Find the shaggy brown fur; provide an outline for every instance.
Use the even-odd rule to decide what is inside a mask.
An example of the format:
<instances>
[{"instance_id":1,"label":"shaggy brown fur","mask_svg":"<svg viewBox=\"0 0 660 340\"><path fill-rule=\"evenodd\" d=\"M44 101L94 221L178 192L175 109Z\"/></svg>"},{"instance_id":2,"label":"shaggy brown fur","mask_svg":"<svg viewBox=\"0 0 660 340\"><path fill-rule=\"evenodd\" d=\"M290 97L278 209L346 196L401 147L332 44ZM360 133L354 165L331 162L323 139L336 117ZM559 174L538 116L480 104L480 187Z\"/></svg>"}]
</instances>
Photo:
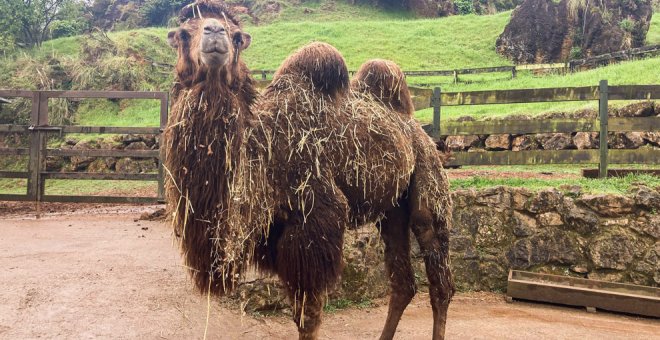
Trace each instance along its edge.
<instances>
[{"instance_id":1,"label":"shaggy brown fur","mask_svg":"<svg viewBox=\"0 0 660 340\"><path fill-rule=\"evenodd\" d=\"M230 133L245 130L245 120L255 99L256 91L246 66L241 61L218 70L207 70L197 58L200 26L202 19L191 16L193 6L183 10L182 16L186 20L174 36L179 57L176 66L176 76L171 113L164 137L166 154L165 163L169 173L167 187L169 208L173 215L173 225L176 234L180 239L187 266L198 289L205 292L222 293L232 288L236 282L235 277L245 261L241 237L225 221L238 218L240 206L232 200L234 195L231 191L242 186L241 154L244 142L242 133ZM230 12L223 5L210 2L194 11L199 15L209 16L224 11L228 24L227 31L234 33L240 32ZM233 235L234 239L230 239L227 235Z\"/></svg>"},{"instance_id":2,"label":"shaggy brown fur","mask_svg":"<svg viewBox=\"0 0 660 340\"><path fill-rule=\"evenodd\" d=\"M254 89L242 62L227 65L218 70L205 68L196 61L194 36L202 33L193 18L183 25L175 37L179 55L177 70L180 87L165 136L167 153L166 165L171 177L168 186L168 202L174 217L174 227L196 286L203 292L222 294L234 288L248 265L255 264L263 271L278 274L288 291L301 338L316 338L326 294L340 276L343 236L345 229L371 222L380 222L386 249L386 265L391 274L392 294L389 313L381 338L391 339L403 311L415 292L407 235L412 229L424 253L434 313L434 338L443 338L447 307L454 290L448 264L448 234L451 209L447 181L436 146L406 110L409 95L403 86L384 89L378 87L391 86L401 70L387 61L392 77L380 76L362 78L364 86L349 88L345 62L340 53L329 44L315 43L301 49L286 60L261 98L253 105ZM192 12L205 18L227 16L226 9L210 1L202 1L205 5ZM229 18L224 24L232 35L241 31Z\"/></svg>"},{"instance_id":3,"label":"shaggy brown fur","mask_svg":"<svg viewBox=\"0 0 660 340\"><path fill-rule=\"evenodd\" d=\"M363 92L368 92L386 104L390 105L392 109L408 117L412 117L414 113L414 108L410 94L405 79L405 75L395 63L387 60L374 59L366 62L359 69L352 82L352 86L356 91Z\"/></svg>"}]
</instances>

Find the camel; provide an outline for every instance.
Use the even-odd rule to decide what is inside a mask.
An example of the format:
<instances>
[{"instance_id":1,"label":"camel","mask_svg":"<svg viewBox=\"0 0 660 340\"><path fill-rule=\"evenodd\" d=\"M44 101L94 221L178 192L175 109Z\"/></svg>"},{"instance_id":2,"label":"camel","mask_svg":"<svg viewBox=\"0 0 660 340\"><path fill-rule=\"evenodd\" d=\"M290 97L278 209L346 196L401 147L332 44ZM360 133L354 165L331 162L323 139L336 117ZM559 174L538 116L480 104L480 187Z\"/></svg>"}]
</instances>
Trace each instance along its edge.
<instances>
[{"instance_id":1,"label":"camel","mask_svg":"<svg viewBox=\"0 0 660 340\"><path fill-rule=\"evenodd\" d=\"M344 59L334 47L324 43L311 43L288 57L277 71L271 83L260 96L240 54L252 43L249 34L242 31L240 23L222 2L199 0L180 12L180 28L168 34L168 41L178 51L171 113L164 135L167 201L175 234L194 285L203 294L221 295L229 293L239 285L248 267L253 266L262 273L278 275L290 299L300 339L317 339L327 294L341 275L343 238L345 230L368 224L377 225L385 245L385 260L391 287L389 310L380 339L392 339L403 312L417 291L410 259L410 230L414 234L424 255L433 312L433 339L443 339L448 308L454 289L448 261L448 244L451 208L447 179L435 144L412 117L413 108L403 74L396 64L381 59L364 63L351 83Z\"/></svg>"}]
</instances>

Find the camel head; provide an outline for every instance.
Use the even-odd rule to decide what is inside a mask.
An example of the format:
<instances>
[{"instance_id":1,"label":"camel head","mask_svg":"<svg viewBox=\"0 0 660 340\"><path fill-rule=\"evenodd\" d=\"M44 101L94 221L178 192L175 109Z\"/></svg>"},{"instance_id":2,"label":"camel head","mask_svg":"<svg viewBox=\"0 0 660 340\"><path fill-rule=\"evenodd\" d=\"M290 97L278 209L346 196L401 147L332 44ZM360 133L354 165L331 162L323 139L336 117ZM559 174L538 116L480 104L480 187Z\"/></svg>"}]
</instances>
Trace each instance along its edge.
<instances>
[{"instance_id":1,"label":"camel head","mask_svg":"<svg viewBox=\"0 0 660 340\"><path fill-rule=\"evenodd\" d=\"M194 83L218 76L225 76L229 84L238 71L240 59L240 53L250 45L251 39L250 35L242 31L240 23L234 16L228 7L223 2L212 0L199 0L181 9L179 18L180 27L168 33L168 43L177 50L178 57L176 67L177 80L185 86L190 86Z\"/></svg>"}]
</instances>

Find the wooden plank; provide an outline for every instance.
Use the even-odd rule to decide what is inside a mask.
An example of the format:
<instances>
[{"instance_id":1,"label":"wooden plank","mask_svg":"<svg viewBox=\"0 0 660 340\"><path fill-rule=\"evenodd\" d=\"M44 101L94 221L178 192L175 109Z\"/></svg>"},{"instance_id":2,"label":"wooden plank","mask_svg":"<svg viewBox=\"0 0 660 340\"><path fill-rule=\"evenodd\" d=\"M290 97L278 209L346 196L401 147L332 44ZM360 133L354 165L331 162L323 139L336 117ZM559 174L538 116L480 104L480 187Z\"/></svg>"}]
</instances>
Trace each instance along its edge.
<instances>
[{"instance_id":1,"label":"wooden plank","mask_svg":"<svg viewBox=\"0 0 660 340\"><path fill-rule=\"evenodd\" d=\"M149 181L157 181L159 178L158 174L154 173L140 174L112 173L88 173L66 172L42 172L42 177L46 179L60 179L83 180L126 180Z\"/></svg>"},{"instance_id":2,"label":"wooden plank","mask_svg":"<svg viewBox=\"0 0 660 340\"><path fill-rule=\"evenodd\" d=\"M433 132L432 137L437 138L440 136L441 130L441 101L440 103L441 87L435 87L433 92L433 96L431 100L431 103L433 107Z\"/></svg>"},{"instance_id":3,"label":"wooden plank","mask_svg":"<svg viewBox=\"0 0 660 340\"><path fill-rule=\"evenodd\" d=\"M28 195L8 194L0 194L0 201L21 201L23 202L28 201L32 201L32 197L31 199Z\"/></svg>"},{"instance_id":4,"label":"wooden plank","mask_svg":"<svg viewBox=\"0 0 660 340\"><path fill-rule=\"evenodd\" d=\"M77 196L55 195L44 195L42 198L42 202L53 202L76 203L158 203L158 197L128 197L106 196Z\"/></svg>"},{"instance_id":5,"label":"wooden plank","mask_svg":"<svg viewBox=\"0 0 660 340\"><path fill-rule=\"evenodd\" d=\"M27 172L6 171L0 171L0 178L19 179L26 179L29 177L29 173Z\"/></svg>"},{"instance_id":6,"label":"wooden plank","mask_svg":"<svg viewBox=\"0 0 660 340\"><path fill-rule=\"evenodd\" d=\"M599 164L599 150L533 150L531 151L497 151L475 152L457 152L453 153L454 159L447 164L448 166L469 165L523 165L546 164ZM625 150L608 150L608 163L613 164L657 164L660 159L660 149L647 149Z\"/></svg>"},{"instance_id":7,"label":"wooden plank","mask_svg":"<svg viewBox=\"0 0 660 340\"><path fill-rule=\"evenodd\" d=\"M25 90L18 90L4 89L0 89L0 96L5 97L15 97L28 98L32 98L34 94L35 91Z\"/></svg>"},{"instance_id":8,"label":"wooden plank","mask_svg":"<svg viewBox=\"0 0 660 340\"><path fill-rule=\"evenodd\" d=\"M454 160L450 161L446 166L471 165L523 165L546 164L598 164L598 150L534 150L532 151L497 151L475 152L457 152L453 153Z\"/></svg>"},{"instance_id":9,"label":"wooden plank","mask_svg":"<svg viewBox=\"0 0 660 340\"><path fill-rule=\"evenodd\" d=\"M453 70L433 70L429 71L404 71L404 75L408 77L423 76L452 76L454 72Z\"/></svg>"},{"instance_id":10,"label":"wooden plank","mask_svg":"<svg viewBox=\"0 0 660 340\"><path fill-rule=\"evenodd\" d=\"M516 65L515 67L518 71L523 70L535 70L556 69L562 69L566 67L566 63L551 63L549 64L534 64Z\"/></svg>"},{"instance_id":11,"label":"wooden plank","mask_svg":"<svg viewBox=\"0 0 660 340\"><path fill-rule=\"evenodd\" d=\"M497 104L544 102L575 101L590 100L594 100L598 99L598 87L570 87L566 88L549 88L487 91L479 91L443 93L441 98L443 106L470 105Z\"/></svg>"},{"instance_id":12,"label":"wooden plank","mask_svg":"<svg viewBox=\"0 0 660 340\"><path fill-rule=\"evenodd\" d=\"M607 177L625 177L628 175L648 175L660 177L660 169L608 169ZM582 169L582 176L586 178L598 178L599 173L599 169Z\"/></svg>"},{"instance_id":13,"label":"wooden plank","mask_svg":"<svg viewBox=\"0 0 660 340\"><path fill-rule=\"evenodd\" d=\"M61 126L61 133L87 133L110 134L160 134L160 127L109 127L87 126Z\"/></svg>"},{"instance_id":14,"label":"wooden plank","mask_svg":"<svg viewBox=\"0 0 660 340\"><path fill-rule=\"evenodd\" d=\"M27 132L29 127L30 126L24 125L15 125L1 124L0 127L0 133L8 133L23 132Z\"/></svg>"},{"instance_id":15,"label":"wooden plank","mask_svg":"<svg viewBox=\"0 0 660 340\"><path fill-rule=\"evenodd\" d=\"M29 153L29 149L27 148L0 148L0 156L21 155L28 155Z\"/></svg>"},{"instance_id":16,"label":"wooden plank","mask_svg":"<svg viewBox=\"0 0 660 340\"><path fill-rule=\"evenodd\" d=\"M499 66L495 67L483 67L479 68L461 69L455 70L456 73L460 75L467 74L491 73L506 72L511 72L511 70L515 67L513 66Z\"/></svg>"},{"instance_id":17,"label":"wooden plank","mask_svg":"<svg viewBox=\"0 0 660 340\"><path fill-rule=\"evenodd\" d=\"M517 271L510 271L507 288L507 295L519 299L547 302L575 306L592 307L605 310L643 315L654 317L660 317L660 292L659 288L575 278L569 278L555 275L539 274Z\"/></svg>"},{"instance_id":18,"label":"wooden plank","mask_svg":"<svg viewBox=\"0 0 660 340\"><path fill-rule=\"evenodd\" d=\"M608 153L608 163L613 164L660 164L660 149L645 148L643 149L628 150L618 149L610 149Z\"/></svg>"},{"instance_id":19,"label":"wooden plank","mask_svg":"<svg viewBox=\"0 0 660 340\"><path fill-rule=\"evenodd\" d=\"M608 96L610 100L643 100L660 99L660 85L624 85L620 86L610 86L608 89Z\"/></svg>"},{"instance_id":20,"label":"wooden plank","mask_svg":"<svg viewBox=\"0 0 660 340\"><path fill-rule=\"evenodd\" d=\"M600 121L599 140L599 152L600 156L599 161L599 177L604 179L607 175L608 159L608 120L609 116L608 111L608 85L607 80L601 80L599 84L599 117Z\"/></svg>"},{"instance_id":21,"label":"wooden plank","mask_svg":"<svg viewBox=\"0 0 660 340\"><path fill-rule=\"evenodd\" d=\"M118 99L162 99L167 96L167 92L136 91L41 91L42 94L48 98L95 98Z\"/></svg>"},{"instance_id":22,"label":"wooden plank","mask_svg":"<svg viewBox=\"0 0 660 340\"><path fill-rule=\"evenodd\" d=\"M446 121L441 124L442 135L446 136L451 135L471 135L494 134L520 134L543 133L567 133L585 131L598 131L599 127L599 122L595 119L561 119L539 120L534 119L530 120L503 120L481 121L467 121L463 122L453 121ZM631 124L629 121L624 123Z\"/></svg>"},{"instance_id":23,"label":"wooden plank","mask_svg":"<svg viewBox=\"0 0 660 340\"><path fill-rule=\"evenodd\" d=\"M41 170L41 158L39 154L43 140L42 136L42 132L36 131L31 131L29 138L30 140L28 170L29 173L27 195L32 199L36 201L40 197L39 192L40 185L39 182L39 178ZM40 108L41 102L41 92L33 92L31 116L30 122L32 126L38 126L40 120L39 116L41 112Z\"/></svg>"},{"instance_id":24,"label":"wooden plank","mask_svg":"<svg viewBox=\"0 0 660 340\"><path fill-rule=\"evenodd\" d=\"M144 158L155 158L159 157L159 150L114 150L92 149L80 149L76 150L66 149L47 149L47 156L60 156L69 157L73 156L86 157L121 157Z\"/></svg>"},{"instance_id":25,"label":"wooden plank","mask_svg":"<svg viewBox=\"0 0 660 340\"><path fill-rule=\"evenodd\" d=\"M660 131L660 117L627 117L625 118L608 118L608 131L620 132L641 131Z\"/></svg>"}]
</instances>

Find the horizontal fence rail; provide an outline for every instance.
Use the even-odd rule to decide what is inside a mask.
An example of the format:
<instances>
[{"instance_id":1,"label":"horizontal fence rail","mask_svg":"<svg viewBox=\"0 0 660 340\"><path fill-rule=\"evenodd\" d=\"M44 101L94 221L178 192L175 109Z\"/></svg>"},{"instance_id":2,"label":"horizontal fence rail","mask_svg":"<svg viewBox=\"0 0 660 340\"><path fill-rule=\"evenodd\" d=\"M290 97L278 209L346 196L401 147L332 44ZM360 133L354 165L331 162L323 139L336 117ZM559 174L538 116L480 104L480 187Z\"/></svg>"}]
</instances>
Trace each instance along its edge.
<instances>
[{"instance_id":1,"label":"horizontal fence rail","mask_svg":"<svg viewBox=\"0 0 660 340\"><path fill-rule=\"evenodd\" d=\"M37 216L39 212L39 202L126 203L151 203L160 202L164 199L163 170L160 150L117 150L95 149L53 149L46 146L47 134L86 133L101 134L143 134L160 135L167 123L169 94L164 92L116 91L46 91L0 90L0 97L19 98L27 98L32 100L32 110L30 118L30 125L0 125L0 133L10 133L27 134L29 138L29 148L0 148L0 156L27 156L29 159L27 171L0 171L0 178L11 179L27 179L27 194L0 194L0 200L23 201L37 201ZM48 118L48 101L53 98L83 99L87 98L118 99L151 99L160 101L160 127L111 127L89 126L50 126ZM156 197L94 196L84 196L46 195L45 190L47 180L113 180L158 181L158 191ZM158 173L98 173L50 172L45 170L45 161L47 156L74 157L121 157L158 159Z\"/></svg>"}]
</instances>

